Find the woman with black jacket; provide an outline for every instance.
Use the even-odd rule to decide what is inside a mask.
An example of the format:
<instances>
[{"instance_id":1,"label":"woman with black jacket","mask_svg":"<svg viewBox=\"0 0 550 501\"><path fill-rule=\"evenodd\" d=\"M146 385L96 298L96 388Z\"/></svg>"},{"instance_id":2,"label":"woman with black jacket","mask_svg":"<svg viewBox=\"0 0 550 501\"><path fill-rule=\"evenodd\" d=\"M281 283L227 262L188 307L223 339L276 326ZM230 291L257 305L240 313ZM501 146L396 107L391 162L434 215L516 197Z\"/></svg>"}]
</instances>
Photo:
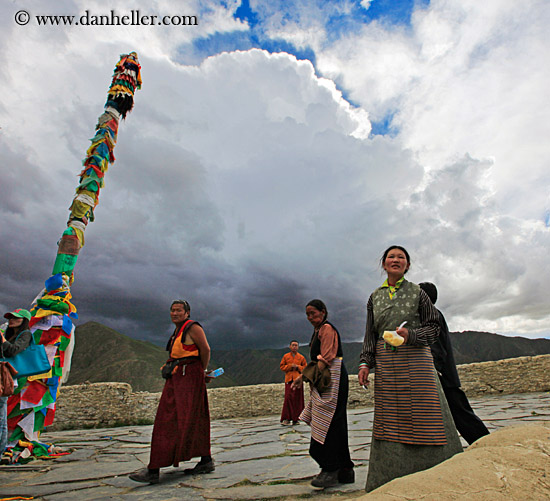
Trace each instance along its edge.
<instances>
[{"instance_id":1,"label":"woman with black jacket","mask_svg":"<svg viewBox=\"0 0 550 501\"><path fill-rule=\"evenodd\" d=\"M30 312L24 309L16 309L3 315L8 321L8 326L4 332L0 331L0 356L8 358L12 357L25 350L31 342L31 338L32 334L29 329L29 322L31 318ZM7 406L8 396L0 397L0 456L6 448L8 438L7 415Z\"/></svg>"}]
</instances>

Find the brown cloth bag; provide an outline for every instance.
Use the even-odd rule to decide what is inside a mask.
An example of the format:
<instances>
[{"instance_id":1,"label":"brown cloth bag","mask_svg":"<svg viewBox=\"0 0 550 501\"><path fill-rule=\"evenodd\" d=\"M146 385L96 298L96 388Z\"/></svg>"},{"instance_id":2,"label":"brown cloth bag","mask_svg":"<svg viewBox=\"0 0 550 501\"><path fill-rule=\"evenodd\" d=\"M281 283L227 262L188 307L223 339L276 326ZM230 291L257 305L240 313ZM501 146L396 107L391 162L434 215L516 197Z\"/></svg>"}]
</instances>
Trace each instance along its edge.
<instances>
[{"instance_id":1,"label":"brown cloth bag","mask_svg":"<svg viewBox=\"0 0 550 501\"><path fill-rule=\"evenodd\" d=\"M14 391L14 383L13 379L17 373L17 372L9 362L0 362L0 396L11 396Z\"/></svg>"},{"instance_id":2,"label":"brown cloth bag","mask_svg":"<svg viewBox=\"0 0 550 501\"><path fill-rule=\"evenodd\" d=\"M331 379L329 367L325 367L321 372L316 361L311 361L302 372L303 377L303 381L309 382L321 393L325 392L330 386Z\"/></svg>"}]
</instances>

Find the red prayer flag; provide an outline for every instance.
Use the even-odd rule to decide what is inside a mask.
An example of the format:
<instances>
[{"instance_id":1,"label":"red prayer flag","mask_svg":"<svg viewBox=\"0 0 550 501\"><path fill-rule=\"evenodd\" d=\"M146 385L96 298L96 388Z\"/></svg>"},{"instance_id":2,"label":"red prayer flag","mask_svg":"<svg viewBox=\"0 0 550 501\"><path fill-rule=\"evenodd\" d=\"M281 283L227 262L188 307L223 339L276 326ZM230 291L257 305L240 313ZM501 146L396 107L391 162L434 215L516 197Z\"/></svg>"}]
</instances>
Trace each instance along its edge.
<instances>
[{"instance_id":1,"label":"red prayer flag","mask_svg":"<svg viewBox=\"0 0 550 501\"><path fill-rule=\"evenodd\" d=\"M8 419L7 424L8 422L8 435L11 435L11 432L16 429L17 424L21 418L21 415L18 415Z\"/></svg>"},{"instance_id":2,"label":"red prayer flag","mask_svg":"<svg viewBox=\"0 0 550 501\"><path fill-rule=\"evenodd\" d=\"M48 345L56 343L59 339L63 332L61 328L51 328L48 330L43 332L40 338L39 344Z\"/></svg>"},{"instance_id":3,"label":"red prayer flag","mask_svg":"<svg viewBox=\"0 0 550 501\"><path fill-rule=\"evenodd\" d=\"M22 393L21 399L24 401L35 404L39 403L48 389L48 387L39 381L35 380L30 382L27 387Z\"/></svg>"},{"instance_id":4,"label":"red prayer flag","mask_svg":"<svg viewBox=\"0 0 550 501\"><path fill-rule=\"evenodd\" d=\"M21 399L21 393L19 393L9 397L8 402L7 413L8 417L12 411L15 407L18 407Z\"/></svg>"},{"instance_id":5,"label":"red prayer flag","mask_svg":"<svg viewBox=\"0 0 550 501\"><path fill-rule=\"evenodd\" d=\"M47 411L44 421L44 426L48 426L52 424L54 420L55 412L55 408L48 408Z\"/></svg>"}]
</instances>

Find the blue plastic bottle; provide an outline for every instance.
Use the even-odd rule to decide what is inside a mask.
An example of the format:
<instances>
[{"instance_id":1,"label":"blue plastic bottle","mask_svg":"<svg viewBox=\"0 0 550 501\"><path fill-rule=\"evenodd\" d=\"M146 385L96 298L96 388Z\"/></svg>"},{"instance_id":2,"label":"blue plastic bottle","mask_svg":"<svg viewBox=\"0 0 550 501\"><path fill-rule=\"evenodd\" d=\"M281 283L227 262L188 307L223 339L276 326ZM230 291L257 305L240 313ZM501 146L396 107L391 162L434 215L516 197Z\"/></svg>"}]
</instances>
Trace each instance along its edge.
<instances>
[{"instance_id":1,"label":"blue plastic bottle","mask_svg":"<svg viewBox=\"0 0 550 501\"><path fill-rule=\"evenodd\" d=\"M224 373L224 369L220 367L220 368L217 369L213 371L209 374L207 375L210 377L216 377L220 376Z\"/></svg>"}]
</instances>

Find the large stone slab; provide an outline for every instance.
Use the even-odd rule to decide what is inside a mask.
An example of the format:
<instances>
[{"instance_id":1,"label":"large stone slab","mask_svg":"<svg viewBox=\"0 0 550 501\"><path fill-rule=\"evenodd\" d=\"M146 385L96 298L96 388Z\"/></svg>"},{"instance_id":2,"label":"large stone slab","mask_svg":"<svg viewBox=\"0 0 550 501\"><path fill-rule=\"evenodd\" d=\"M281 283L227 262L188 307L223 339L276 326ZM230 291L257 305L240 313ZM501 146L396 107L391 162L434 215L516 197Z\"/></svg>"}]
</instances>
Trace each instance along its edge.
<instances>
[{"instance_id":1,"label":"large stone slab","mask_svg":"<svg viewBox=\"0 0 550 501\"><path fill-rule=\"evenodd\" d=\"M312 493L312 488L305 485L284 484L280 485L251 485L222 489L205 489L203 495L208 499L233 500L252 500L277 499L289 497L294 499L298 497L305 497Z\"/></svg>"},{"instance_id":2,"label":"large stone slab","mask_svg":"<svg viewBox=\"0 0 550 501\"><path fill-rule=\"evenodd\" d=\"M97 482L71 482L69 483L52 483L37 485L31 485L7 486L3 485L0 488L0 495L5 498L18 497L25 497L42 498L47 499L51 496L56 496L51 499L59 499L59 496L65 493L70 493L74 499L78 497L77 492L85 489L97 487Z\"/></svg>"},{"instance_id":3,"label":"large stone slab","mask_svg":"<svg viewBox=\"0 0 550 501\"><path fill-rule=\"evenodd\" d=\"M103 457L101 461L84 462L65 463L54 468L45 475L35 478L27 483L30 486L36 486L54 484L63 484L80 481L91 480L99 481L104 478L113 477L117 475L127 475L135 470L135 463L130 456L126 461L106 461Z\"/></svg>"},{"instance_id":4,"label":"large stone slab","mask_svg":"<svg viewBox=\"0 0 550 501\"><path fill-rule=\"evenodd\" d=\"M285 446L280 442L265 442L267 443L248 446L239 447L223 451L216 456L216 461L221 463L224 462L235 462L246 461L252 459L258 459L273 456L278 456L285 453Z\"/></svg>"}]
</instances>

